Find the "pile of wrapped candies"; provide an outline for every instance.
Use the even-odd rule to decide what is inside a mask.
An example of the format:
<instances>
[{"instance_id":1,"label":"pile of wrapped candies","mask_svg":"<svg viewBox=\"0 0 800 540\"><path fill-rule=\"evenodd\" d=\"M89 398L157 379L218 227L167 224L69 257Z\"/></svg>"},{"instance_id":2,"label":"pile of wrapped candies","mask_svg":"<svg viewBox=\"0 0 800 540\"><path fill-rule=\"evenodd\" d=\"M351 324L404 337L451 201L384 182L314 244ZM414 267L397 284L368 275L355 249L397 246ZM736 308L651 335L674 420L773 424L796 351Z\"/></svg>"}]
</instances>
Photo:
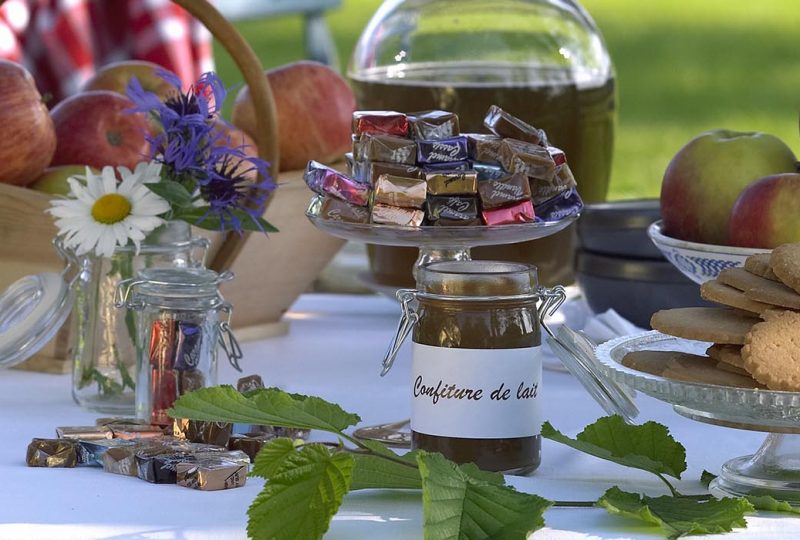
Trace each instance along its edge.
<instances>
[{"instance_id":1,"label":"pile of wrapped candies","mask_svg":"<svg viewBox=\"0 0 800 540\"><path fill-rule=\"evenodd\" d=\"M306 184L318 195L312 206L320 218L355 223L368 223L405 226L503 225L539 221L556 221L580 212L583 206L564 152L548 143L546 134L496 106L491 106L483 122L490 133L460 134L458 117L454 113L436 110L407 114L391 111L356 111L353 117L353 152L346 154L347 172L343 173L315 161L310 161L304 176Z\"/></svg>"},{"instance_id":2,"label":"pile of wrapped candies","mask_svg":"<svg viewBox=\"0 0 800 540\"><path fill-rule=\"evenodd\" d=\"M27 448L26 463L32 467L66 467L87 466L102 467L106 472L139 478L151 483L170 484L206 491L236 488L244 485L251 464L264 444L275 437L308 438L309 431L267 426L248 425L175 419L170 426L154 425L132 418L99 418L94 426L56 428L56 439L34 438ZM237 388L242 393L265 387L259 375L252 375L238 380Z\"/></svg>"}]
</instances>

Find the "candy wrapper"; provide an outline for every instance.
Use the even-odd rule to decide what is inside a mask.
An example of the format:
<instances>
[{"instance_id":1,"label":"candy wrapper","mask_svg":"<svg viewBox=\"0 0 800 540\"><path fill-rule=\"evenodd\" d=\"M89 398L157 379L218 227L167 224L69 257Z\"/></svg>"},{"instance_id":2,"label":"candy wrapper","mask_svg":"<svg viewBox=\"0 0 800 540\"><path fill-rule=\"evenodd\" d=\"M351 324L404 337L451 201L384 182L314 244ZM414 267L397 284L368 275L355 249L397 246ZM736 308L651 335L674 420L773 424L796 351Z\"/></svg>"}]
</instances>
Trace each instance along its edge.
<instances>
[{"instance_id":1,"label":"candy wrapper","mask_svg":"<svg viewBox=\"0 0 800 540\"><path fill-rule=\"evenodd\" d=\"M499 154L502 138L496 135L478 134L466 134L468 146L469 159L483 163L496 165L500 164L500 159Z\"/></svg>"},{"instance_id":2,"label":"candy wrapper","mask_svg":"<svg viewBox=\"0 0 800 540\"><path fill-rule=\"evenodd\" d=\"M444 226L448 226L481 225L480 218L479 219L477 201L475 197L464 197L453 196L449 197L430 197L427 202L427 215L429 220L433 225Z\"/></svg>"},{"instance_id":3,"label":"candy wrapper","mask_svg":"<svg viewBox=\"0 0 800 540\"><path fill-rule=\"evenodd\" d=\"M372 162L365 162L366 178L366 182L373 186L381 175L388 175L409 178L424 178L424 174L421 169L413 165L398 164L394 163Z\"/></svg>"},{"instance_id":4,"label":"candy wrapper","mask_svg":"<svg viewBox=\"0 0 800 540\"><path fill-rule=\"evenodd\" d=\"M471 162L471 169L475 171L477 174L478 181L489 180L495 180L507 177L510 174L504 170L500 165L496 165L474 161L475 162Z\"/></svg>"},{"instance_id":5,"label":"candy wrapper","mask_svg":"<svg viewBox=\"0 0 800 540\"><path fill-rule=\"evenodd\" d=\"M462 160L462 161L435 163L429 163L424 166L423 171L424 175L431 172L450 171L467 171L471 170L471 163L467 160Z\"/></svg>"},{"instance_id":6,"label":"candy wrapper","mask_svg":"<svg viewBox=\"0 0 800 540\"><path fill-rule=\"evenodd\" d=\"M358 182L336 171L331 170L326 172L322 182L322 189L325 194L338 198L350 204L357 206L368 206L371 192L370 187L364 184Z\"/></svg>"},{"instance_id":7,"label":"candy wrapper","mask_svg":"<svg viewBox=\"0 0 800 540\"><path fill-rule=\"evenodd\" d=\"M63 439L48 439L34 438L27 448L26 459L27 465L31 467L68 468L76 467L78 463L77 450L77 442L73 440Z\"/></svg>"},{"instance_id":8,"label":"candy wrapper","mask_svg":"<svg viewBox=\"0 0 800 540\"><path fill-rule=\"evenodd\" d=\"M365 133L372 134L380 134L393 135L401 137L407 137L409 130L409 121L405 114L393 111L357 111L353 113L352 129L353 135L360 135Z\"/></svg>"},{"instance_id":9,"label":"candy wrapper","mask_svg":"<svg viewBox=\"0 0 800 540\"><path fill-rule=\"evenodd\" d=\"M179 370L186 370L196 368L199 362L203 336L202 327L198 324L186 321L178 321L178 331L174 369Z\"/></svg>"},{"instance_id":10,"label":"candy wrapper","mask_svg":"<svg viewBox=\"0 0 800 540\"><path fill-rule=\"evenodd\" d=\"M354 145L354 156L356 160L375 162L383 162L413 165L416 163L416 158L417 146L414 141L407 139L389 135L373 135L366 133L361 135Z\"/></svg>"},{"instance_id":11,"label":"candy wrapper","mask_svg":"<svg viewBox=\"0 0 800 540\"><path fill-rule=\"evenodd\" d=\"M324 194L323 187L323 181L326 173L335 170L323 164L313 160L308 162L303 178L308 188L319 194Z\"/></svg>"},{"instance_id":12,"label":"candy wrapper","mask_svg":"<svg viewBox=\"0 0 800 540\"><path fill-rule=\"evenodd\" d=\"M486 225L491 226L510 224L526 223L535 221L535 217L533 205L531 201L524 201L510 206L492 209L484 209L482 213L483 218Z\"/></svg>"},{"instance_id":13,"label":"candy wrapper","mask_svg":"<svg viewBox=\"0 0 800 540\"><path fill-rule=\"evenodd\" d=\"M151 483L162 484L175 484L177 481L177 467L179 463L191 463L198 459L190 453L180 452L166 454L148 455L141 453L136 453L137 476L141 479Z\"/></svg>"},{"instance_id":14,"label":"candy wrapper","mask_svg":"<svg viewBox=\"0 0 800 540\"><path fill-rule=\"evenodd\" d=\"M157 425L148 425L134 424L130 425L114 424L111 429L115 440L131 440L153 438L161 437L164 435L164 431L162 427Z\"/></svg>"},{"instance_id":15,"label":"candy wrapper","mask_svg":"<svg viewBox=\"0 0 800 540\"><path fill-rule=\"evenodd\" d=\"M188 369L178 372L178 389L179 395L183 395L189 392L205 387L205 378L202 371L198 369Z\"/></svg>"},{"instance_id":16,"label":"candy wrapper","mask_svg":"<svg viewBox=\"0 0 800 540\"><path fill-rule=\"evenodd\" d=\"M272 435L257 433L252 433L244 435L234 435L229 439L228 448L231 450L236 450L241 451L248 455L251 462L255 461L256 456L263 446L265 444L274 438Z\"/></svg>"},{"instance_id":17,"label":"candy wrapper","mask_svg":"<svg viewBox=\"0 0 800 540\"><path fill-rule=\"evenodd\" d=\"M496 180L486 180L478 182L478 189L482 207L486 209L496 208L531 199L531 191L530 184L527 177L521 174L514 174L505 178Z\"/></svg>"},{"instance_id":18,"label":"candy wrapper","mask_svg":"<svg viewBox=\"0 0 800 540\"><path fill-rule=\"evenodd\" d=\"M445 171L430 173L426 174L427 188L428 194L437 196L444 195L474 195L477 191L478 185L477 176L477 172L471 171Z\"/></svg>"},{"instance_id":19,"label":"candy wrapper","mask_svg":"<svg viewBox=\"0 0 800 540\"><path fill-rule=\"evenodd\" d=\"M425 203L427 191L427 184L425 180L399 177L390 175L381 175L375 184L374 189L374 203L406 208L422 208Z\"/></svg>"},{"instance_id":20,"label":"candy wrapper","mask_svg":"<svg viewBox=\"0 0 800 540\"><path fill-rule=\"evenodd\" d=\"M426 111L408 114L409 128L410 135L415 139L431 140L451 138L459 134L459 123L458 116L451 112L436 110Z\"/></svg>"},{"instance_id":21,"label":"candy wrapper","mask_svg":"<svg viewBox=\"0 0 800 540\"><path fill-rule=\"evenodd\" d=\"M491 105L484 119L484 125L494 134L501 137L514 139L538 145L542 144L547 145L546 136L543 131L534 127L505 111L496 105Z\"/></svg>"},{"instance_id":22,"label":"candy wrapper","mask_svg":"<svg viewBox=\"0 0 800 540\"><path fill-rule=\"evenodd\" d=\"M555 163L546 148L537 145L511 139L504 139L500 146L500 157L503 168L510 173L520 173L533 178L550 181L555 173Z\"/></svg>"},{"instance_id":23,"label":"candy wrapper","mask_svg":"<svg viewBox=\"0 0 800 540\"><path fill-rule=\"evenodd\" d=\"M557 168L555 174L549 181L530 178L533 203L537 205L577 186L576 182L567 163Z\"/></svg>"},{"instance_id":24,"label":"candy wrapper","mask_svg":"<svg viewBox=\"0 0 800 540\"><path fill-rule=\"evenodd\" d=\"M241 487L245 485L248 471L248 466L230 462L207 460L201 460L196 462L181 462L176 465L176 482L179 486L206 491L220 490Z\"/></svg>"},{"instance_id":25,"label":"candy wrapper","mask_svg":"<svg viewBox=\"0 0 800 540\"><path fill-rule=\"evenodd\" d=\"M466 137L460 136L447 139L435 140L423 140L417 141L417 162L421 164L446 163L449 162L462 161L468 158Z\"/></svg>"},{"instance_id":26,"label":"candy wrapper","mask_svg":"<svg viewBox=\"0 0 800 540\"><path fill-rule=\"evenodd\" d=\"M55 431L57 438L61 439L84 440L92 440L111 439L113 436L112 430L106 426L65 426L63 427L57 427Z\"/></svg>"},{"instance_id":27,"label":"candy wrapper","mask_svg":"<svg viewBox=\"0 0 800 540\"><path fill-rule=\"evenodd\" d=\"M232 429L233 425L231 423L207 421L190 420L183 418L178 418L173 420L173 426L172 433L176 438L188 440L189 442L210 444L218 446L227 446L232 433Z\"/></svg>"},{"instance_id":28,"label":"candy wrapper","mask_svg":"<svg viewBox=\"0 0 800 540\"><path fill-rule=\"evenodd\" d=\"M137 444L135 440L115 439L104 439L106 440L86 441L77 441L80 447L79 456L79 464L94 466L102 466L102 456L111 448L129 447Z\"/></svg>"},{"instance_id":29,"label":"candy wrapper","mask_svg":"<svg viewBox=\"0 0 800 540\"><path fill-rule=\"evenodd\" d=\"M537 217L545 221L556 221L579 214L582 210L584 206L582 199L575 188L571 188L559 194L554 197L539 204L535 208Z\"/></svg>"},{"instance_id":30,"label":"candy wrapper","mask_svg":"<svg viewBox=\"0 0 800 540\"><path fill-rule=\"evenodd\" d=\"M421 226L424 220L425 214L422 210L403 208L379 204L375 204L372 209L372 222L378 224L405 226L412 226L414 227Z\"/></svg>"},{"instance_id":31,"label":"candy wrapper","mask_svg":"<svg viewBox=\"0 0 800 540\"><path fill-rule=\"evenodd\" d=\"M355 223L368 223L370 218L370 213L367 207L353 205L339 199L332 197L325 197L318 213L320 218L328 220Z\"/></svg>"},{"instance_id":32,"label":"candy wrapper","mask_svg":"<svg viewBox=\"0 0 800 540\"><path fill-rule=\"evenodd\" d=\"M558 148L552 146L548 146L547 149L557 168L558 167L567 163L566 155L564 151Z\"/></svg>"}]
</instances>

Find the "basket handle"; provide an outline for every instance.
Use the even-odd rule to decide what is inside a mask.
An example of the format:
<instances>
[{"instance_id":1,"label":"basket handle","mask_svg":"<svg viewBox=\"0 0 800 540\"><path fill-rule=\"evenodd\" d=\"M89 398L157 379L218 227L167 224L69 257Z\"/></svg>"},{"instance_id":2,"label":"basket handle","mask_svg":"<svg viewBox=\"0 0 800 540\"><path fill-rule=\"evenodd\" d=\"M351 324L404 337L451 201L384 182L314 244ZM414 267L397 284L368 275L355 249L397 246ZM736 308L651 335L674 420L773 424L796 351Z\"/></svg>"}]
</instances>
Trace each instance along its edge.
<instances>
[{"instance_id":1,"label":"basket handle","mask_svg":"<svg viewBox=\"0 0 800 540\"><path fill-rule=\"evenodd\" d=\"M273 96L262 65L252 48L242 36L224 16L207 0L172 0L177 4L184 8L204 25L226 50L235 62L249 88L255 111L256 129L255 135L259 156L270 163L270 173L275 181L279 170L279 144L277 118ZM249 233L240 234L228 233L211 263L209 268L220 271L231 267L235 259L243 248Z\"/></svg>"}]
</instances>

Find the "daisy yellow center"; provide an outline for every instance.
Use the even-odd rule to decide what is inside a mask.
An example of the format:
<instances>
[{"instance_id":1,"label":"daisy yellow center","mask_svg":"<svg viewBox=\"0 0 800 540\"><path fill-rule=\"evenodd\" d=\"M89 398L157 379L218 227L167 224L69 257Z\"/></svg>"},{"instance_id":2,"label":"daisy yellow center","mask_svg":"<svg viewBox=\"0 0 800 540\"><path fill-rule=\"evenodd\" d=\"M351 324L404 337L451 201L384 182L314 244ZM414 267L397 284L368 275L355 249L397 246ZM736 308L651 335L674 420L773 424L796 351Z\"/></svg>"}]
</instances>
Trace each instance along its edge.
<instances>
[{"instance_id":1,"label":"daisy yellow center","mask_svg":"<svg viewBox=\"0 0 800 540\"><path fill-rule=\"evenodd\" d=\"M127 198L116 193L111 193L99 197L92 206L91 215L97 222L110 225L120 222L130 215L131 209L131 204Z\"/></svg>"}]
</instances>

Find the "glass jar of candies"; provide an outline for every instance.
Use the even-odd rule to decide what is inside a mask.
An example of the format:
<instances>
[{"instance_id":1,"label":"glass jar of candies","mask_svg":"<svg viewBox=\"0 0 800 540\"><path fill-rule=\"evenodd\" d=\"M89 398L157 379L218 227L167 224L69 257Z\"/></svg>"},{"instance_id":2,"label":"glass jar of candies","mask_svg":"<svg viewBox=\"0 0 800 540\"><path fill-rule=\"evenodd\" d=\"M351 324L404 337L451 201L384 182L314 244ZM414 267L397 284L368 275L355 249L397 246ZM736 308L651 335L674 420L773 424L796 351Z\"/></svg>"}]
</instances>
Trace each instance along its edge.
<instances>
[{"instance_id":1,"label":"glass jar of candies","mask_svg":"<svg viewBox=\"0 0 800 540\"><path fill-rule=\"evenodd\" d=\"M167 411L179 396L200 388L217 384L217 358L218 344L222 347L234 368L240 371L238 361L241 357L241 351L230 327L231 305L224 301L219 292L219 285L234 278L231 272L218 273L205 268L160 268L141 271L136 278L120 282L117 288L116 306L120 308L126 307L136 313L136 350L138 361L138 378L136 386L135 406L137 418L159 425L171 424Z\"/></svg>"}]
</instances>

